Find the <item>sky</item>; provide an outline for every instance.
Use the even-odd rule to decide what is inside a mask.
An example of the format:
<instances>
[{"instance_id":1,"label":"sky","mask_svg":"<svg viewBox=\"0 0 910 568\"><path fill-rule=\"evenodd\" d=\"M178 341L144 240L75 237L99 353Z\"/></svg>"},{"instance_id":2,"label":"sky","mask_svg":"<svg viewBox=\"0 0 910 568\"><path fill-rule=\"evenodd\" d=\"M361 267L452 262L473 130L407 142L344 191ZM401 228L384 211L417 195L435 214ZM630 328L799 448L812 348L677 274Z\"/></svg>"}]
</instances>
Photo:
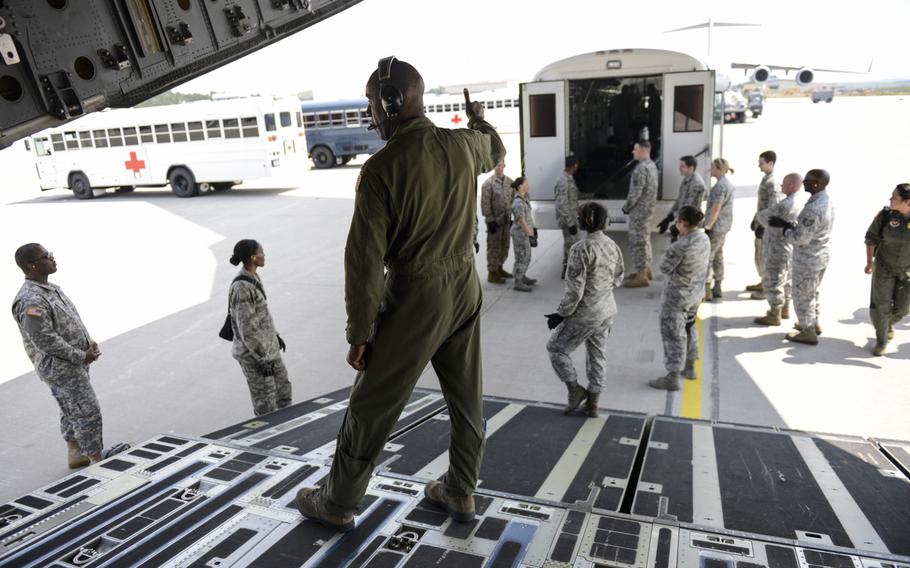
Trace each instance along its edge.
<instances>
[{"instance_id":1,"label":"sky","mask_svg":"<svg viewBox=\"0 0 910 568\"><path fill-rule=\"evenodd\" d=\"M705 29L672 33L665 31L708 21L751 23L757 27L714 29L711 40L711 61L717 64L733 61L865 71L873 61L871 75L819 75L821 81L867 80L910 76L910 45L905 26L910 20L910 0L873 0L854 2L758 0L738 2L658 0L620 3L615 0L562 0L553 3L536 0L460 0L452 3L439 0L365 0L349 9L266 48L177 88L181 92L210 92L289 94L312 90L317 99L360 97L366 80L380 58L391 54L414 65L423 74L427 88L442 85L509 80L528 81L545 65L567 57L598 50L621 48L656 48L683 51L706 60L707 36ZM745 79L743 72L735 71L734 83Z\"/></svg>"}]
</instances>

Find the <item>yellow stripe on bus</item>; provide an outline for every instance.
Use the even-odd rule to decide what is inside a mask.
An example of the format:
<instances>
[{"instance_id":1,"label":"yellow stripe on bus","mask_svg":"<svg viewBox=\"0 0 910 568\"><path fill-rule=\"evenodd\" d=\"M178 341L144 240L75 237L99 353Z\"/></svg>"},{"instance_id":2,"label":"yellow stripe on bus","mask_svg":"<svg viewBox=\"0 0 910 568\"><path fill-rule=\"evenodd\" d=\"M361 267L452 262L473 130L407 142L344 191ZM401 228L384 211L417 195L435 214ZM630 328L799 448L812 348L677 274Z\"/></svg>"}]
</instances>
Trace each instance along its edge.
<instances>
[{"instance_id":1,"label":"yellow stripe on bus","mask_svg":"<svg viewBox=\"0 0 910 568\"><path fill-rule=\"evenodd\" d=\"M695 366L697 378L693 380L683 378L683 384L682 395L681 416L687 418L698 419L702 418L703 388L703 364L704 346L706 339L704 332L704 323L701 317L696 316L696 327L699 338L699 358L696 362Z\"/></svg>"}]
</instances>

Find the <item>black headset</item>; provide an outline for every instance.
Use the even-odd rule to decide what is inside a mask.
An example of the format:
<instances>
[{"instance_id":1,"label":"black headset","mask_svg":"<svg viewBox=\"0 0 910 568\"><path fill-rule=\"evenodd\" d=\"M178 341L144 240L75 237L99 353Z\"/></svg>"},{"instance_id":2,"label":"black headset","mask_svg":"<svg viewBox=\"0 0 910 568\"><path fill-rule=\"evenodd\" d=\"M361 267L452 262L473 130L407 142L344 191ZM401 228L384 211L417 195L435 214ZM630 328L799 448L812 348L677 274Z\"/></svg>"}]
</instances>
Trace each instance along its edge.
<instances>
[{"instance_id":1,"label":"black headset","mask_svg":"<svg viewBox=\"0 0 910 568\"><path fill-rule=\"evenodd\" d=\"M396 60L395 56L389 56L382 59L378 62L378 73L380 93L380 99L383 110L387 119L396 118L402 110L403 102L403 97L399 88L390 82L391 70L393 64Z\"/></svg>"}]
</instances>

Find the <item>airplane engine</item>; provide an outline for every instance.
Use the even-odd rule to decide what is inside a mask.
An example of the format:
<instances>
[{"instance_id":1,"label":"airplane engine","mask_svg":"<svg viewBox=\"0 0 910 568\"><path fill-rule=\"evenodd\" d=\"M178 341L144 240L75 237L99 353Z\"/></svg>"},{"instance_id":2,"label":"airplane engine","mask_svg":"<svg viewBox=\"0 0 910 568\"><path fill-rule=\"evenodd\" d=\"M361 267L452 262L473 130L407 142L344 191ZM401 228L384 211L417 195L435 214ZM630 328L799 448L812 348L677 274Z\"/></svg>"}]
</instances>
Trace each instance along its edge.
<instances>
[{"instance_id":1,"label":"airplane engine","mask_svg":"<svg viewBox=\"0 0 910 568\"><path fill-rule=\"evenodd\" d=\"M771 73L770 69L764 65L758 65L753 71L751 77L751 81L755 83L762 84L766 83L769 80Z\"/></svg>"},{"instance_id":2,"label":"airplane engine","mask_svg":"<svg viewBox=\"0 0 910 568\"><path fill-rule=\"evenodd\" d=\"M797 84L801 87L805 87L809 85L813 82L814 78L814 70L810 68L806 67L801 67L796 73L795 80Z\"/></svg>"}]
</instances>

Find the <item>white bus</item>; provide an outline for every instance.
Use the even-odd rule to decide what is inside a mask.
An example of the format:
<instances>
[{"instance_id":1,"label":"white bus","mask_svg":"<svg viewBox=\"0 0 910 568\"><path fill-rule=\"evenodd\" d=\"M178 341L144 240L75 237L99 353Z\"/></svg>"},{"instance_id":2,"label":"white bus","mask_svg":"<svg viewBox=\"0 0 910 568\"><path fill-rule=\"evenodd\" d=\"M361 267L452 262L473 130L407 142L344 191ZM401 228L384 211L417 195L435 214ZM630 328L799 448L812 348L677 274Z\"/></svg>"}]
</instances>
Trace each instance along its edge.
<instances>
[{"instance_id":1,"label":"white bus","mask_svg":"<svg viewBox=\"0 0 910 568\"><path fill-rule=\"evenodd\" d=\"M500 135L519 133L519 100L517 96L517 85L486 90L471 90L472 101L483 102L485 111L485 120L494 126ZM437 126L453 128L467 128L467 117L464 111L464 95L459 89L457 93L445 94L424 94L425 113Z\"/></svg>"},{"instance_id":2,"label":"white bus","mask_svg":"<svg viewBox=\"0 0 910 568\"><path fill-rule=\"evenodd\" d=\"M529 179L536 223L543 228L556 228L553 188L563 169L565 156L571 151L579 157L581 166L577 181L580 189L608 208L613 229L627 228L627 218L620 213L628 193L631 153L635 140L646 138L652 143L652 156L661 173L656 221L661 219L676 198L681 179L678 169L679 158L689 154L697 157L699 172L708 184L714 136L715 106L721 98L715 91L715 73L704 62L683 53L649 49L623 49L583 54L552 63L538 72L533 81L521 85L521 151L523 171Z\"/></svg>"},{"instance_id":3,"label":"white bus","mask_svg":"<svg viewBox=\"0 0 910 568\"><path fill-rule=\"evenodd\" d=\"M243 181L268 177L306 160L307 150L299 100L294 97L280 98L254 97L219 101L203 101L155 107L110 110L91 114L62 127L43 131L32 137L41 189L69 188L77 198L88 199L108 188L130 191L137 187L169 185L178 197L192 197L207 189L226 190Z\"/></svg>"}]
</instances>

